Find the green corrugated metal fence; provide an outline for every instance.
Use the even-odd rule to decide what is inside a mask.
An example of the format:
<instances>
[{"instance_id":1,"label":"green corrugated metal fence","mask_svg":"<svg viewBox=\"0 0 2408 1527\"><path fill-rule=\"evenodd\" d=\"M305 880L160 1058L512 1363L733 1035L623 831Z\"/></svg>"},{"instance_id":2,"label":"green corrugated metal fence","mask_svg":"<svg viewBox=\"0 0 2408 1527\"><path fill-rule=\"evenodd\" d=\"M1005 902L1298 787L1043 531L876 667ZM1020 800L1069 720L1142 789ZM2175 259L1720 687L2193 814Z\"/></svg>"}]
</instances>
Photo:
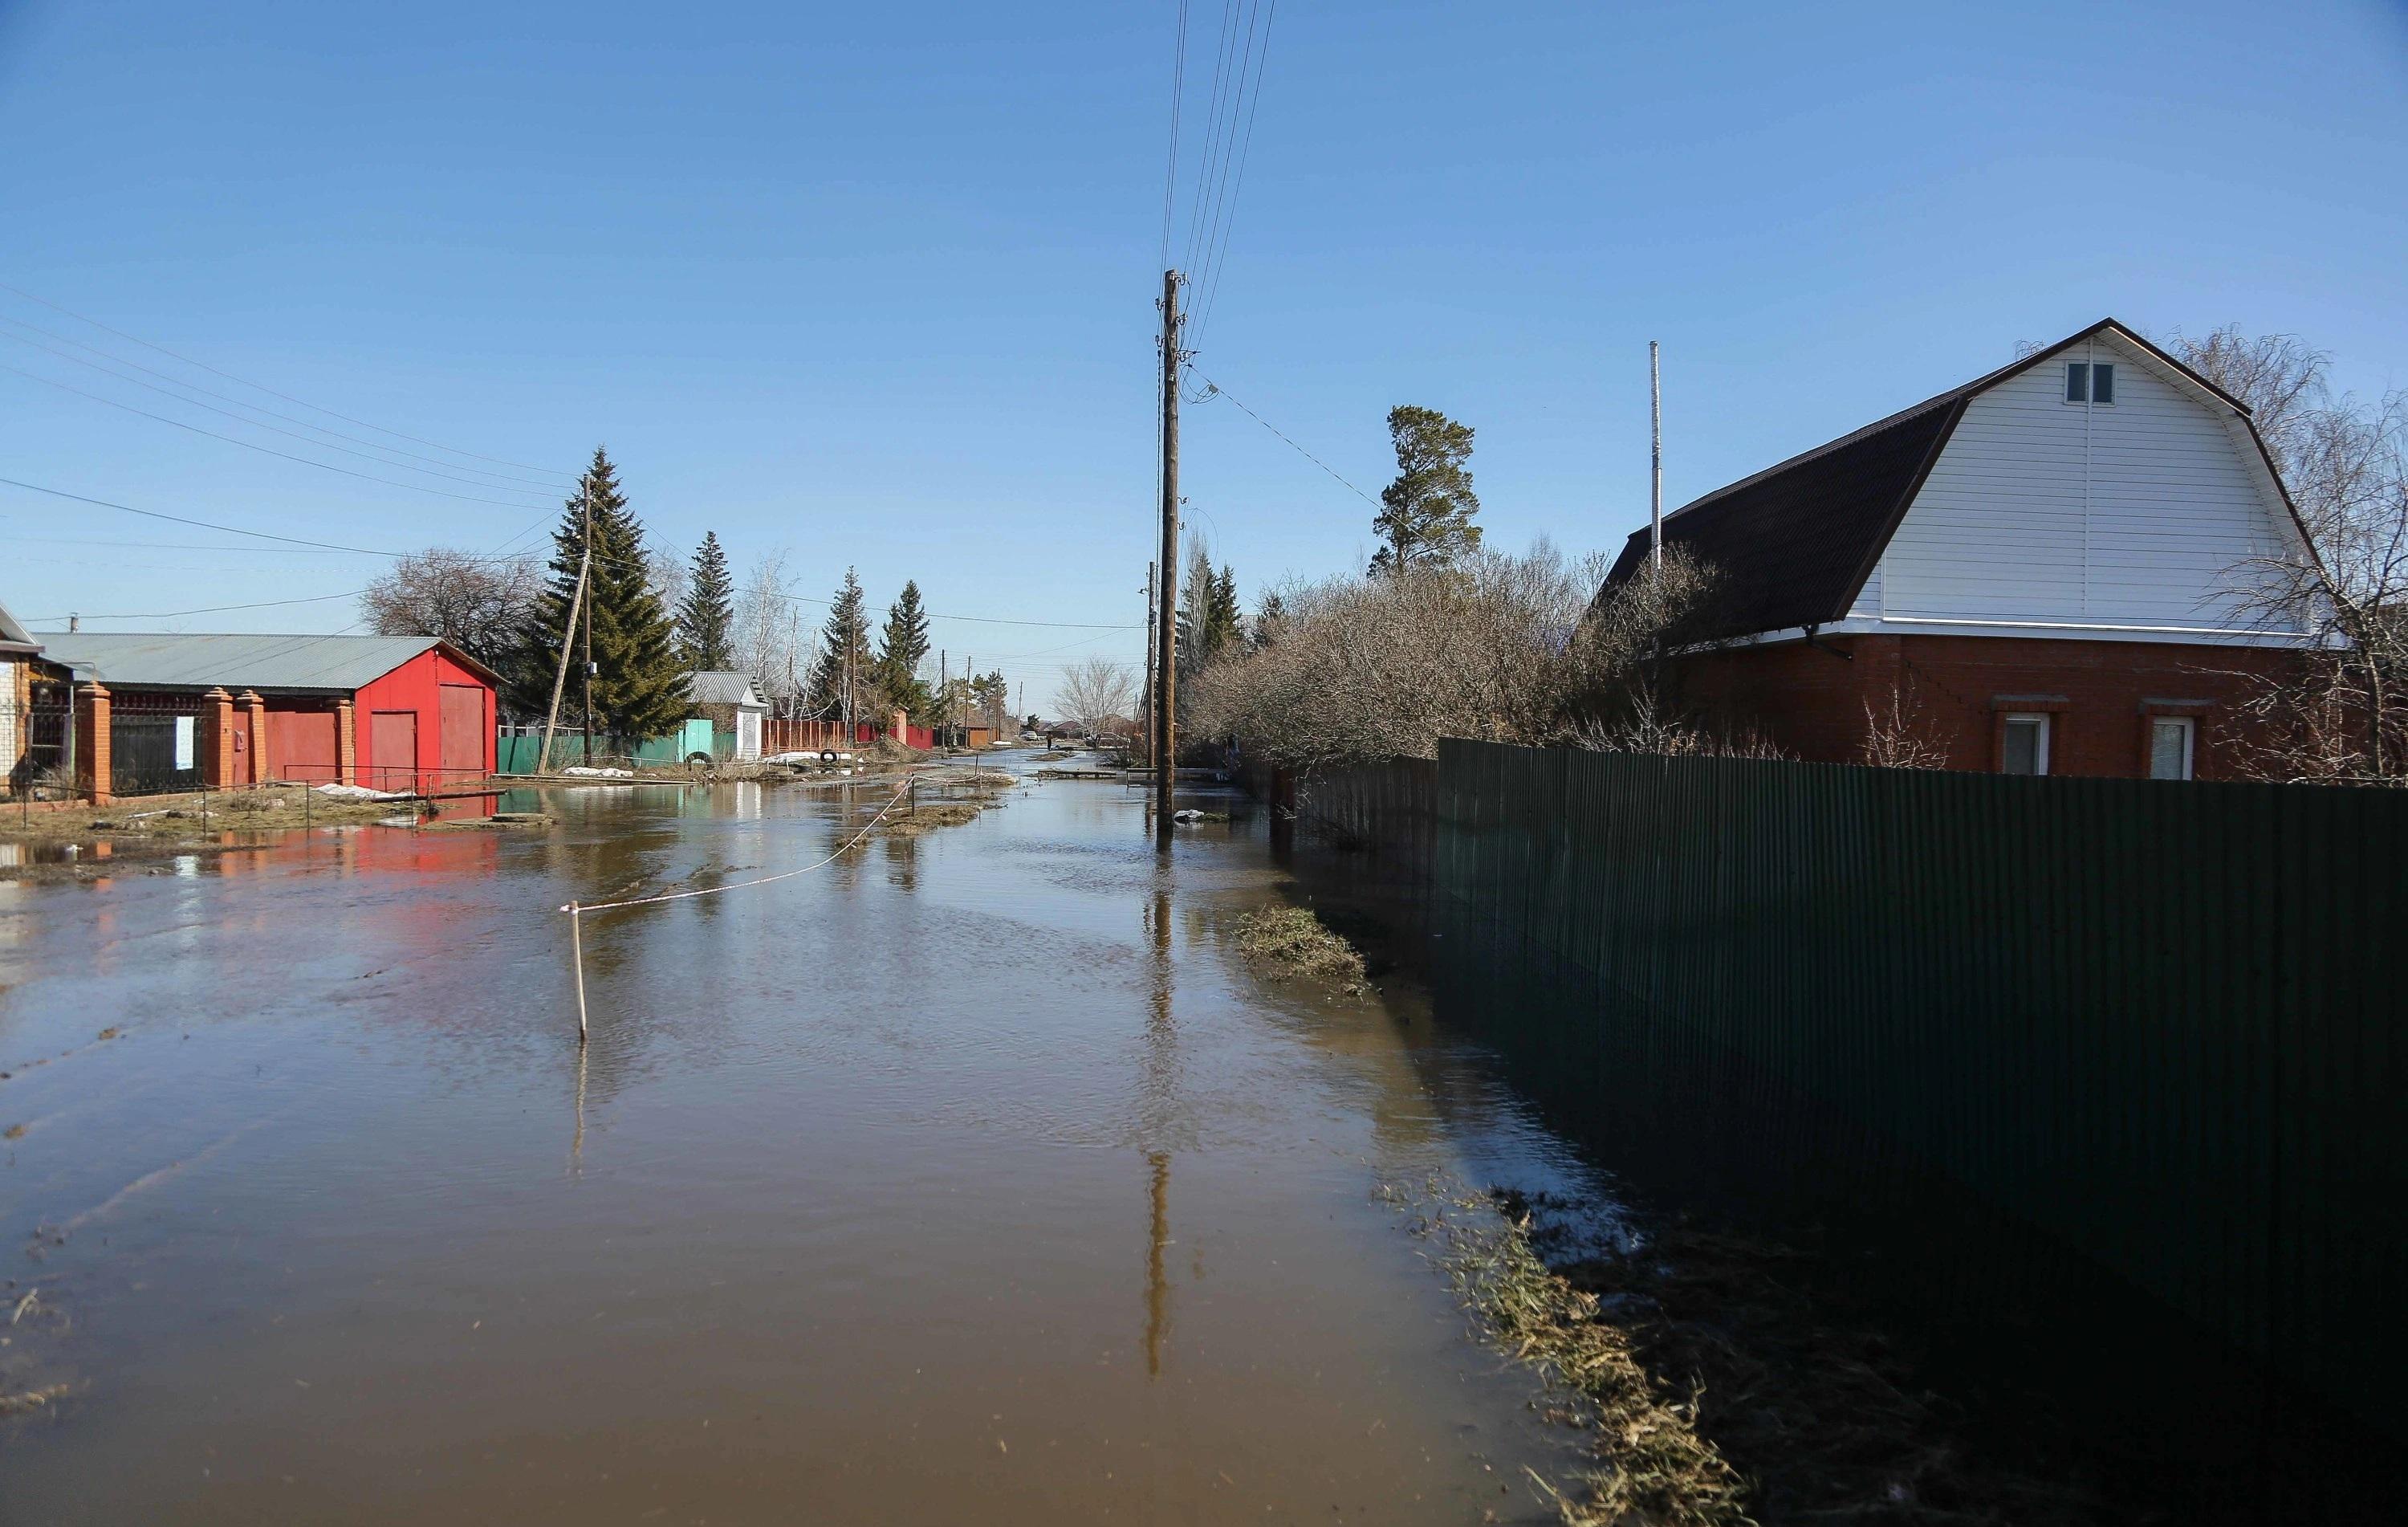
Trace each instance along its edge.
<instances>
[{"instance_id":1,"label":"green corrugated metal fence","mask_svg":"<svg viewBox=\"0 0 2408 1527\"><path fill-rule=\"evenodd\" d=\"M1714 758L1667 758L1447 742L1428 783L1431 883L1473 958L1491 971L1546 970L1585 995L1545 1019L1563 1065L1726 1078L1731 1093L1698 1105L1737 1116L1771 1150L1807 1116L1852 1132L1862 1154L1945 1177L2000 1214L2041 1231L2210 1330L2399 1434L2408 1430L2395 1379L2407 1329L2395 1294L2408 1259L2408 792L1977 775ZM1410 814L1414 780L1381 777L1329 792L1365 839L1383 837L1358 801Z\"/></svg>"}]
</instances>

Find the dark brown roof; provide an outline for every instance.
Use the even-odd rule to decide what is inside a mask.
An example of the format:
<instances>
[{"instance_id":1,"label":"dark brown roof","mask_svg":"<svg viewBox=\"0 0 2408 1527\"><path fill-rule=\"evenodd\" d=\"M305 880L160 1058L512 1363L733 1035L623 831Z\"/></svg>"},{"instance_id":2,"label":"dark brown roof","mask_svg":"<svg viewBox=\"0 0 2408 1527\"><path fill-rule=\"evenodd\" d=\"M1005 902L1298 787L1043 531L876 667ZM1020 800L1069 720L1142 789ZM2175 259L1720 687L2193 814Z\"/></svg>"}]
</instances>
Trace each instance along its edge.
<instances>
[{"instance_id":1,"label":"dark brown roof","mask_svg":"<svg viewBox=\"0 0 2408 1527\"><path fill-rule=\"evenodd\" d=\"M2109 329L2236 410L2245 422L2248 409L2172 356L2110 318L2005 367L1715 491L1664 517L1664 544L1684 549L1717 573L1717 595L1695 637L1708 641L1829 623L1845 616L1972 397L2077 343ZM1608 590L1635 574L1648 559L1649 529L1633 531L1605 581Z\"/></svg>"}]
</instances>

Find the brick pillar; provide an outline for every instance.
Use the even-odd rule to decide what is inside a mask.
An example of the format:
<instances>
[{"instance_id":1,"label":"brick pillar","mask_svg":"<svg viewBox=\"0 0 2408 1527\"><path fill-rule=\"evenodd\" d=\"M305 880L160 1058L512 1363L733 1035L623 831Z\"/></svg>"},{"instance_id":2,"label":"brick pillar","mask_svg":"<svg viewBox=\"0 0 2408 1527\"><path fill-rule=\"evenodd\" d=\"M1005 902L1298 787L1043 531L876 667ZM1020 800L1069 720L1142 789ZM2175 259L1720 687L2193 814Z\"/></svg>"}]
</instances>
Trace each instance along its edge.
<instances>
[{"instance_id":1,"label":"brick pillar","mask_svg":"<svg viewBox=\"0 0 2408 1527\"><path fill-rule=\"evenodd\" d=\"M906 745L908 742L907 730L908 727L908 713L898 708L892 713L892 739L898 745Z\"/></svg>"},{"instance_id":2,"label":"brick pillar","mask_svg":"<svg viewBox=\"0 0 2408 1527\"><path fill-rule=\"evenodd\" d=\"M112 800L110 693L104 685L95 682L79 685L76 694L76 751L78 782L95 806L108 804Z\"/></svg>"},{"instance_id":3,"label":"brick pillar","mask_svg":"<svg viewBox=\"0 0 2408 1527\"><path fill-rule=\"evenodd\" d=\"M234 709L231 695L222 687L212 687L202 695L202 709L198 721L199 766L203 783L209 788L223 789L238 781L235 766L234 737Z\"/></svg>"},{"instance_id":4,"label":"brick pillar","mask_svg":"<svg viewBox=\"0 0 2408 1527\"><path fill-rule=\"evenodd\" d=\"M246 690L236 699L244 712L244 725L236 736L247 742L248 768L243 776L244 782L256 785L265 782L268 778L267 745L267 718L264 699L254 691Z\"/></svg>"},{"instance_id":5,"label":"brick pillar","mask_svg":"<svg viewBox=\"0 0 2408 1527\"><path fill-rule=\"evenodd\" d=\"M337 701L337 782L345 785L357 785L355 708L352 699L345 698Z\"/></svg>"}]
</instances>

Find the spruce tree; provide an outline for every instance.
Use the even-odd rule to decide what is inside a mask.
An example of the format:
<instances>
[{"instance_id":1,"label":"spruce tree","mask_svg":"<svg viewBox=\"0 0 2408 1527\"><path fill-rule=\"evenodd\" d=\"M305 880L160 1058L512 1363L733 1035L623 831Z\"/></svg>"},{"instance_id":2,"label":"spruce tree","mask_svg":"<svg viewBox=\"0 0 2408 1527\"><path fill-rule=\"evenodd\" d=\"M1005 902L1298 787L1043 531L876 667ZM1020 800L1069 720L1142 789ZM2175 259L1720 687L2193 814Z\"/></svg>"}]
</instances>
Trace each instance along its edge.
<instances>
[{"instance_id":1,"label":"spruce tree","mask_svg":"<svg viewBox=\"0 0 2408 1527\"><path fill-rule=\"evenodd\" d=\"M685 669L679 659L674 628L646 576L643 531L616 482L615 468L598 446L577 496L567 499L555 536L550 586L539 598L511 676L509 701L516 714L538 717L546 714L585 544L586 500L590 498L594 542L586 617L591 619L592 690L595 728L623 742L641 742L666 733L688 713ZM584 685L574 668L584 653L583 618L562 698L563 727L580 726Z\"/></svg>"},{"instance_id":2,"label":"spruce tree","mask_svg":"<svg viewBox=\"0 0 2408 1527\"><path fill-rule=\"evenodd\" d=\"M733 585L727 561L714 532L709 531L694 556L688 590L677 612L678 645L686 667L694 670L722 670L733 668Z\"/></svg>"},{"instance_id":3,"label":"spruce tree","mask_svg":"<svg viewBox=\"0 0 2408 1527\"><path fill-rule=\"evenodd\" d=\"M846 709L846 678L852 679L852 712L853 720L875 720L879 687L872 662L864 593L854 569L849 567L842 583L838 586L822 632L810 676L807 702L814 714L828 719L843 719Z\"/></svg>"},{"instance_id":4,"label":"spruce tree","mask_svg":"<svg viewBox=\"0 0 2408 1527\"><path fill-rule=\"evenodd\" d=\"M889 611L882 632L878 664L878 681L888 704L917 713L928 705L925 683L919 678L919 670L930 647L927 618L916 583L909 580Z\"/></svg>"},{"instance_id":5,"label":"spruce tree","mask_svg":"<svg viewBox=\"0 0 2408 1527\"><path fill-rule=\"evenodd\" d=\"M1399 474L1382 493L1383 512L1374 518L1374 530L1385 543L1370 564L1373 574L1422 567L1443 568L1480 545L1481 530L1472 521L1480 508L1466 464L1473 448L1474 429L1432 409L1398 405L1387 418Z\"/></svg>"}]
</instances>

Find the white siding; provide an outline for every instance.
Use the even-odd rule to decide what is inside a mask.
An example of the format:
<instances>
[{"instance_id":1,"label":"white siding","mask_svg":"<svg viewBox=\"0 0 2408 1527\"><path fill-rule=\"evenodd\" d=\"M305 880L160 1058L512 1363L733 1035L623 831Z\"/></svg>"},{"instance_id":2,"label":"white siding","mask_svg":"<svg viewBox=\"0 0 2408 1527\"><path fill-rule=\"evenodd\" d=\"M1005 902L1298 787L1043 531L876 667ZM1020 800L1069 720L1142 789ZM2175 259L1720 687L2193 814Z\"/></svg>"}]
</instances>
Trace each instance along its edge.
<instances>
[{"instance_id":1,"label":"white siding","mask_svg":"<svg viewBox=\"0 0 2408 1527\"><path fill-rule=\"evenodd\" d=\"M1883 566L1877 561L1853 605L1850 612L1853 617L1879 618L1883 610Z\"/></svg>"},{"instance_id":2,"label":"white siding","mask_svg":"<svg viewBox=\"0 0 2408 1527\"><path fill-rule=\"evenodd\" d=\"M2243 559L2292 542L2287 518L2244 435L2229 412L2165 375L2142 352L2109 335L2068 349L1974 398L1885 554L1858 610L1893 620L1944 619L2232 628L2242 624L2225 586ZM2114 365L2114 403L2086 406L2063 402L2066 361L2078 359Z\"/></svg>"}]
</instances>

